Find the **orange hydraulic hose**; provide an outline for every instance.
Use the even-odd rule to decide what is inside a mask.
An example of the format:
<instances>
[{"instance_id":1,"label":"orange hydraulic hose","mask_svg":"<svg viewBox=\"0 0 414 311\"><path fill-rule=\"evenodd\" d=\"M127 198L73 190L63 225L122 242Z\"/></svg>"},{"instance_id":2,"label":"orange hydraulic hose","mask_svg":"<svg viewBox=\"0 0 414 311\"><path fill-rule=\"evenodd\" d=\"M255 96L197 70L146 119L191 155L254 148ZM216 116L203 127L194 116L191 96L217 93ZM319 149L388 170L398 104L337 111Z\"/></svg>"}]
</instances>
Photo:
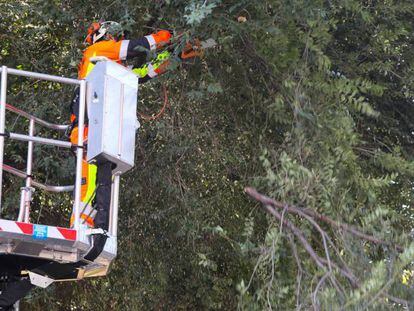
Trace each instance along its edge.
<instances>
[{"instance_id":1,"label":"orange hydraulic hose","mask_svg":"<svg viewBox=\"0 0 414 311\"><path fill-rule=\"evenodd\" d=\"M151 116L141 113L139 113L139 115L143 120L147 121L151 121L155 120L159 118L163 115L168 104L168 93L165 85L164 83L162 87L163 89L164 99L164 103L162 108L161 109L157 114L153 116L151 114Z\"/></svg>"}]
</instances>

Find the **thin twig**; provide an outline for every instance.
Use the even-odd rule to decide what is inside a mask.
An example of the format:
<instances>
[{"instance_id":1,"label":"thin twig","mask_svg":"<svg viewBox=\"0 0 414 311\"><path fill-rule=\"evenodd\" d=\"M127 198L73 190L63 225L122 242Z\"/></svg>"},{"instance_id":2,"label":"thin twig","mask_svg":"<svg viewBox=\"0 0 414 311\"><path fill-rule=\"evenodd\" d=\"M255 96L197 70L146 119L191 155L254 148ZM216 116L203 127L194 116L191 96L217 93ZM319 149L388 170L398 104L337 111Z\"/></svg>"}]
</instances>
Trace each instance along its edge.
<instances>
[{"instance_id":1,"label":"thin twig","mask_svg":"<svg viewBox=\"0 0 414 311\"><path fill-rule=\"evenodd\" d=\"M300 292L301 288L301 283L303 271L300 261L296 246L294 242L293 238L291 234L288 234L288 239L294 256L297 264L298 270L297 276L296 278L297 282L296 293L296 311L300 311L301 307L299 303Z\"/></svg>"},{"instance_id":2,"label":"thin twig","mask_svg":"<svg viewBox=\"0 0 414 311\"><path fill-rule=\"evenodd\" d=\"M317 294L319 290L319 289L325 281L328 276L329 276L330 272L327 272L321 279L318 283L316 287L314 292L313 293L313 299L314 305L318 306L318 311L319 309L319 305L317 301Z\"/></svg>"},{"instance_id":3,"label":"thin twig","mask_svg":"<svg viewBox=\"0 0 414 311\"><path fill-rule=\"evenodd\" d=\"M282 234L283 226L283 222L286 210L285 208L282 212L281 218L280 221L280 229L278 238L273 240L272 246L271 259L271 266L272 264L271 270L272 270L271 274L271 278L269 282L268 281L267 297L269 310L273 309L272 308L270 300L270 295L272 284L273 284L275 271L274 272L275 264L275 257L274 259L275 247L276 243L278 243L279 239Z\"/></svg>"}]
</instances>

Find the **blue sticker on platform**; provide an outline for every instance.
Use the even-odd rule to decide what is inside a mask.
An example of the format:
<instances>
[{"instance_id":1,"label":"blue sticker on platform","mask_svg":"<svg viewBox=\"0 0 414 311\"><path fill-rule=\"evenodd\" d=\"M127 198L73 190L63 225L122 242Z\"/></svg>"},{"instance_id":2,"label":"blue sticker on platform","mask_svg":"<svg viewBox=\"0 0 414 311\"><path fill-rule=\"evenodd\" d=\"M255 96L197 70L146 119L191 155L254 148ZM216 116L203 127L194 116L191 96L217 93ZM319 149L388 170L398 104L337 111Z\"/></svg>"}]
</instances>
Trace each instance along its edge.
<instances>
[{"instance_id":1,"label":"blue sticker on platform","mask_svg":"<svg viewBox=\"0 0 414 311\"><path fill-rule=\"evenodd\" d=\"M43 225L34 225L33 228L33 238L36 239L42 240L47 239L47 237L48 227Z\"/></svg>"}]
</instances>

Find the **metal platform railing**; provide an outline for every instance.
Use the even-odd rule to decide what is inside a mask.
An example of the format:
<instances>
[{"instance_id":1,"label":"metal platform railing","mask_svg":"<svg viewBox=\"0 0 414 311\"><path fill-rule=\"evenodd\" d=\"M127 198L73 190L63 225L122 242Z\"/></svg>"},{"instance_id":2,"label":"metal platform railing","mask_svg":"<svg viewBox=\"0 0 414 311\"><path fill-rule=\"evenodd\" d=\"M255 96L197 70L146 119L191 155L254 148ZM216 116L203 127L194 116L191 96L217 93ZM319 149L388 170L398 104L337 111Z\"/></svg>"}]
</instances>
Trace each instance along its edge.
<instances>
[{"instance_id":1,"label":"metal platform railing","mask_svg":"<svg viewBox=\"0 0 414 311\"><path fill-rule=\"evenodd\" d=\"M83 152L83 136L79 134L77 145L73 146L70 142L59 140L40 137L35 136L35 124L54 130L63 131L67 130L68 125L60 125L47 122L6 103L7 95L7 81L8 75L12 75L78 86L80 90L78 128L79 133L84 133L84 119L86 103L86 81L73 79L26 71L9 68L5 66L0 67L1 77L0 106L0 169L0 188L0 212L1 210L2 188L2 180L3 170L21 178L25 178L25 187L22 187L20 201L20 207L17 221L29 223L30 215L30 204L34 187L53 192L75 191L73 211L74 213L74 229L79 231L80 225L80 206ZM75 185L65 186L53 186L47 185L34 181L32 177L33 161L33 151L34 143L49 145L66 148L76 147L76 174ZM16 169L4 164L4 145L6 136L8 139L28 142L27 163L25 172ZM15 133L8 133L5 128L6 110L11 111L29 120L29 133L26 135ZM116 222L111 221L110 233L116 233ZM114 182L114 188L119 188L119 175ZM118 202L117 193L114 191L113 204Z\"/></svg>"},{"instance_id":2,"label":"metal platform railing","mask_svg":"<svg viewBox=\"0 0 414 311\"><path fill-rule=\"evenodd\" d=\"M10 137L12 139L24 141L28 141L27 165L26 172L21 171L7 165L3 164L3 170L26 180L26 186L21 188L20 206L17 221L22 222L29 222L30 214L30 204L33 191L32 185L33 186L49 192L68 192L74 190L74 186L55 186L47 185L34 181L31 175L33 163L33 143L35 142L52 145L60 147L71 147L71 144L68 142L42 138L34 137L36 123L50 129L55 130L66 131L70 125L59 125L47 122L21 110L9 104L6 104L6 110L13 112L29 120L29 131L28 136L15 133L7 133Z\"/></svg>"}]
</instances>

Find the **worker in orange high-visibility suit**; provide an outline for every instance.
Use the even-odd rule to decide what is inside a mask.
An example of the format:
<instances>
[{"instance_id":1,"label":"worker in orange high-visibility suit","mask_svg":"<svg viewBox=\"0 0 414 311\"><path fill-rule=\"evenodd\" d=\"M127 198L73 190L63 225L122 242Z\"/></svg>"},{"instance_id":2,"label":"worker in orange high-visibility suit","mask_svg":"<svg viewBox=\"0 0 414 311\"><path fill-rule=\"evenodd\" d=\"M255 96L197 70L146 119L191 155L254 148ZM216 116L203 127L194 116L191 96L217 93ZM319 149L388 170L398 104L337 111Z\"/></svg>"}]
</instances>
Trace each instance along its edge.
<instances>
[{"instance_id":1,"label":"worker in orange high-visibility suit","mask_svg":"<svg viewBox=\"0 0 414 311\"><path fill-rule=\"evenodd\" d=\"M145 68L137 68L141 83L145 82L166 71L167 67L168 58L164 59L162 63L151 64L153 63L144 64L147 58L147 51L155 51L170 43L171 33L166 30L161 30L157 32L135 40L125 40L120 25L114 22L103 22L99 23L93 23L88 30L88 34L85 42L90 45L84 50L82 59L78 68L78 79L84 79L92 70L94 65L90 59L94 57L103 56L119 63L127 59L136 58ZM96 165L88 164L84 158L82 170L81 209L81 221L92 227L96 227L108 230L108 222L111 187L111 168L112 164L109 162ZM79 105L79 93L76 91L71 107L71 120L72 128L70 136L71 142L76 146L78 138L78 129L77 124ZM87 144L88 126L85 125L84 134L85 143ZM71 216L71 226L73 223L74 215ZM94 204L96 208L92 208Z\"/></svg>"},{"instance_id":2,"label":"worker in orange high-visibility suit","mask_svg":"<svg viewBox=\"0 0 414 311\"><path fill-rule=\"evenodd\" d=\"M170 54L168 48L172 35L168 30L162 30L144 37L132 40L125 40L120 25L114 22L101 22L92 24L88 30L86 41L90 45L83 51L83 57L78 69L78 79L84 79L92 70L94 65L91 61L92 57L102 56L119 63L128 59L134 59L136 68L132 70L139 76L139 82L144 83L168 70ZM92 227L108 230L112 176L111 172L113 167L111 162L102 162L95 165L90 164L84 159L82 168L81 211L81 221ZM71 107L71 129L70 139L73 144L77 145L79 134L77 124L79 109L79 93L76 91ZM84 258L92 261L99 255L103 248L107 237L106 235L95 235L94 247ZM179 57L185 59L200 56L203 52L196 50L192 50L191 45L188 44ZM151 51L156 55L150 62L146 62L148 55ZM88 127L86 124L83 136L87 145ZM71 216L71 223L73 223L74 215Z\"/></svg>"}]
</instances>

